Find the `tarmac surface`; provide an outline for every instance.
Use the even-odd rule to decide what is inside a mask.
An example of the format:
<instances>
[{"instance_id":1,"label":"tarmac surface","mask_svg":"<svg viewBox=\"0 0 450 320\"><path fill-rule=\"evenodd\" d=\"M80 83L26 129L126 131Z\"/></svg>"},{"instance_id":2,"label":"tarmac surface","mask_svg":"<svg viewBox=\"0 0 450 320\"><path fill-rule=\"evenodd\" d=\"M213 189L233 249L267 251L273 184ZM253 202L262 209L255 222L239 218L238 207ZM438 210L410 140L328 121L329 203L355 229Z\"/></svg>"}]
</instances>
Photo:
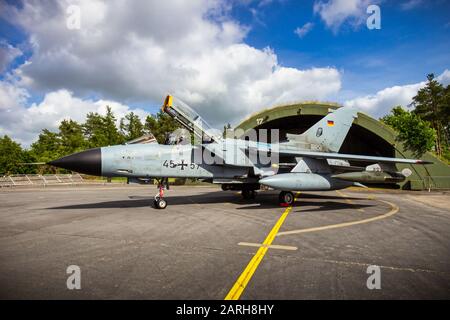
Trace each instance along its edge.
<instances>
[{"instance_id":1,"label":"tarmac surface","mask_svg":"<svg viewBox=\"0 0 450 320\"><path fill-rule=\"evenodd\" d=\"M277 191L261 191L255 200L243 200L237 192L224 192L213 186L176 186L166 193L168 206L164 211L153 208L154 186L75 186L29 189L21 188L0 190L0 299L222 299L232 296L242 299L450 299L450 195L445 193L408 192L386 190L380 191L356 189L324 192L301 192L294 207L280 207L277 203ZM69 290L66 285L69 275L65 272L69 265L79 266L81 271L81 290ZM373 275L373 264L380 269L380 289L367 289L368 278Z\"/></svg>"}]
</instances>

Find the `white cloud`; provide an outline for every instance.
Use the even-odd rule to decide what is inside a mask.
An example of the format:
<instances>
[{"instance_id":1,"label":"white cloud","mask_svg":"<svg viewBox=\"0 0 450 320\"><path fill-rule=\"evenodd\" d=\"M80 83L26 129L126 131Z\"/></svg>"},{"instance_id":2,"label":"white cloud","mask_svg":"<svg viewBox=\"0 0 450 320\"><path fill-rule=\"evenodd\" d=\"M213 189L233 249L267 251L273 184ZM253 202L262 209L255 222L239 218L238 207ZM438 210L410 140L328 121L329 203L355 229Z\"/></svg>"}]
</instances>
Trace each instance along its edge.
<instances>
[{"instance_id":1,"label":"white cloud","mask_svg":"<svg viewBox=\"0 0 450 320\"><path fill-rule=\"evenodd\" d=\"M367 17L366 10L370 4L375 4L379 1L363 0L329 0L327 1L315 1L313 8L315 14L319 14L321 18L325 23L327 27L333 30L333 32L337 32L341 26L343 24L347 21L355 27L360 25L365 22Z\"/></svg>"},{"instance_id":2,"label":"white cloud","mask_svg":"<svg viewBox=\"0 0 450 320\"><path fill-rule=\"evenodd\" d=\"M404 2L403 1L400 6L402 10L410 10L414 9L422 4L423 0L408 0Z\"/></svg>"},{"instance_id":3,"label":"white cloud","mask_svg":"<svg viewBox=\"0 0 450 320\"><path fill-rule=\"evenodd\" d=\"M125 2L117 0L103 1L97 0L25 1L21 10L11 6L3 10L3 17L20 26L29 34L34 56L17 71L21 86L40 92L57 92L62 89L73 92L73 96L84 97L93 94L126 104L149 102L160 102L169 91L193 106L198 111L213 125L236 122L257 109L288 100L323 99L338 92L341 84L340 75L336 69L327 67L302 70L280 66L276 55L270 48L258 49L243 43L249 29L229 17L230 3L223 0L202 0L184 1L178 0ZM66 7L75 3L81 6L81 30L70 30L66 28Z\"/></svg>"},{"instance_id":4,"label":"white cloud","mask_svg":"<svg viewBox=\"0 0 450 320\"><path fill-rule=\"evenodd\" d=\"M421 82L416 84L389 87L382 90L373 95L369 95L349 100L344 103L345 106L353 107L359 109L361 109L366 112L377 118L386 114L395 106L400 105L406 107L412 102L412 98L416 95L417 91L425 85L425 82Z\"/></svg>"},{"instance_id":5,"label":"white cloud","mask_svg":"<svg viewBox=\"0 0 450 320\"><path fill-rule=\"evenodd\" d=\"M449 85L450 83L450 70L446 69L442 74L437 77L437 80L444 85Z\"/></svg>"},{"instance_id":6,"label":"white cloud","mask_svg":"<svg viewBox=\"0 0 450 320\"><path fill-rule=\"evenodd\" d=\"M258 6L261 7L269 5L274 1L272 0L261 0L258 2Z\"/></svg>"},{"instance_id":7,"label":"white cloud","mask_svg":"<svg viewBox=\"0 0 450 320\"><path fill-rule=\"evenodd\" d=\"M302 38L313 29L314 24L310 22L306 22L302 27L297 27L294 31L294 33L298 35L301 39Z\"/></svg>"},{"instance_id":8,"label":"white cloud","mask_svg":"<svg viewBox=\"0 0 450 320\"><path fill-rule=\"evenodd\" d=\"M12 46L4 41L0 41L0 73L3 73L14 59L23 54L21 50L17 48Z\"/></svg>"},{"instance_id":9,"label":"white cloud","mask_svg":"<svg viewBox=\"0 0 450 320\"><path fill-rule=\"evenodd\" d=\"M426 85L426 80L418 83L400 86L395 86L383 89L372 95L368 95L349 100L344 103L345 106L353 107L364 111L377 118L388 114L393 107L400 105L405 107L411 104L413 97L417 94L418 90L422 88ZM450 70L446 69L442 74L437 77L437 80L444 85L448 85L450 82Z\"/></svg>"},{"instance_id":10,"label":"white cloud","mask_svg":"<svg viewBox=\"0 0 450 320\"><path fill-rule=\"evenodd\" d=\"M29 96L28 92L24 89L18 87L11 83L4 81L0 81L0 112L14 112L18 108L24 105L27 100Z\"/></svg>"},{"instance_id":11,"label":"white cloud","mask_svg":"<svg viewBox=\"0 0 450 320\"><path fill-rule=\"evenodd\" d=\"M132 111L143 119L149 114L141 109L134 109L118 102L107 100L96 100L86 99L84 100L74 96L70 91L63 89L46 94L41 103L33 103L29 106L27 106L28 93L25 89L17 87L5 81L0 81L0 137L6 134L15 138L25 146L28 146L35 140L42 129L56 130L63 119L72 119L79 122L84 122L87 113L92 112L97 112L104 115L106 111L106 106L110 106L115 115L118 120L126 114Z\"/></svg>"}]
</instances>

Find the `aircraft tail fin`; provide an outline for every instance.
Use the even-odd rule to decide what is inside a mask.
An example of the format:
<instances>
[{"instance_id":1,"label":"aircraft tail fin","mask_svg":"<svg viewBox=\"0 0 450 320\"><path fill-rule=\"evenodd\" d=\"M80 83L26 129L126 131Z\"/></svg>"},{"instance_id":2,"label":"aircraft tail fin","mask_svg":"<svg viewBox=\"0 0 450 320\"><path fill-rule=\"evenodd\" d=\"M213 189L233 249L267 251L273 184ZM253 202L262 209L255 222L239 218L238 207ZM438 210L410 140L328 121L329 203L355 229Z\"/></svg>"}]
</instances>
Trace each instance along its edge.
<instances>
[{"instance_id":1,"label":"aircraft tail fin","mask_svg":"<svg viewBox=\"0 0 450 320\"><path fill-rule=\"evenodd\" d=\"M346 107L342 107L336 110L335 110L327 115L298 137L308 143L320 145L328 152L338 152L343 143L346 136L354 120L357 116L357 111L351 108Z\"/></svg>"}]
</instances>

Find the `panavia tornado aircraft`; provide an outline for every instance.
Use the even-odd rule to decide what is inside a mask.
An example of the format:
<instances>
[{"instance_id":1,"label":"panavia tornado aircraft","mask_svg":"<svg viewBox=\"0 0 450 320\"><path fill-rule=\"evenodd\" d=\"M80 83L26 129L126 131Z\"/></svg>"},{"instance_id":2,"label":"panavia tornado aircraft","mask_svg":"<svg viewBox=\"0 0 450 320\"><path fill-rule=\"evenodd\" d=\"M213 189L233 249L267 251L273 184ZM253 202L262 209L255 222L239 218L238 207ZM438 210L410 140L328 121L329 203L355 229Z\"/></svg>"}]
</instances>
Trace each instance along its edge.
<instances>
[{"instance_id":1,"label":"panavia tornado aircraft","mask_svg":"<svg viewBox=\"0 0 450 320\"><path fill-rule=\"evenodd\" d=\"M110 177L127 177L131 182L144 183L150 179L157 179L159 191L154 200L155 207L162 209L168 205L164 197L164 189L168 188L168 178L195 178L222 185L222 190L240 190L245 199L254 198L261 185L280 190L279 199L280 204L292 205L294 201L293 191L308 191L337 190L367 182L402 182L411 172L408 168L398 173L394 163L421 164L431 163L419 160L344 154L338 152L357 114L354 109L343 107L331 112L301 135L287 134L287 141L266 143L249 140L224 137L221 133L213 129L192 109L180 100L167 96L162 107L163 111L172 117L200 141L191 145L191 138L184 139L186 143L158 144L152 135L130 141L126 144L96 148L77 153L49 162L50 165L90 175ZM349 161L370 164L366 167L358 167L350 165ZM282 163L279 159L290 159L291 163Z\"/></svg>"}]
</instances>

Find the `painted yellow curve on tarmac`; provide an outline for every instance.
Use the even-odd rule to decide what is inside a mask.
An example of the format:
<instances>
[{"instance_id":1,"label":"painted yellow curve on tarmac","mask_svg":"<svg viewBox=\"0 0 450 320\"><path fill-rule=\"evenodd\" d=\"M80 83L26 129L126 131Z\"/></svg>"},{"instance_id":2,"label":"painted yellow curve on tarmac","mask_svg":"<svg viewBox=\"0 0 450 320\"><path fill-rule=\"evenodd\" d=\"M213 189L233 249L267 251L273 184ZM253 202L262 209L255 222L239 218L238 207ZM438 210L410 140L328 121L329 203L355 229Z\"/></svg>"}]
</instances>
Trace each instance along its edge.
<instances>
[{"instance_id":1,"label":"painted yellow curve on tarmac","mask_svg":"<svg viewBox=\"0 0 450 320\"><path fill-rule=\"evenodd\" d=\"M343 223L328 225L320 227L315 227L311 228L294 230L277 233L277 237L281 236L285 236L287 235L304 233L320 231L338 228L346 227L361 224L367 223L386 218L395 214L399 211L399 207L393 203L383 200L378 199L376 200L389 205L391 208L391 210L385 214L371 218L354 221Z\"/></svg>"}]
</instances>

